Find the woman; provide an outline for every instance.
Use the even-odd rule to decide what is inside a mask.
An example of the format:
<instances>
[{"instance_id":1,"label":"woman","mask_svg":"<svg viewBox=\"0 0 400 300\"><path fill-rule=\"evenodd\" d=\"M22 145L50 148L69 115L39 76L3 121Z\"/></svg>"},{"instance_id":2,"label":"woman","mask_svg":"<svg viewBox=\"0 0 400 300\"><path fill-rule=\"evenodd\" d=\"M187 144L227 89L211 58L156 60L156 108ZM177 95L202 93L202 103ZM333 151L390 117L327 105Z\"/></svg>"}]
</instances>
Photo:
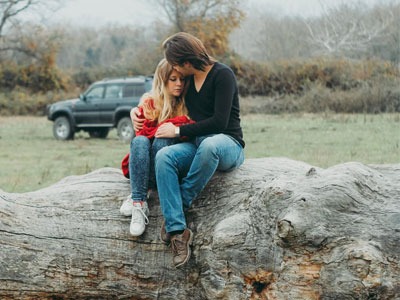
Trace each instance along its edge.
<instances>
[{"instance_id":1,"label":"woman","mask_svg":"<svg viewBox=\"0 0 400 300\"><path fill-rule=\"evenodd\" d=\"M159 125L170 121L178 126L192 122L187 116L187 111L184 102L185 81L183 75L172 68L165 59L162 59L158 65L155 71L152 89L150 93L143 95L139 108L141 114L145 119L144 124L142 129L136 132L136 136L131 142L129 158L129 175L132 193L128 197L123 203L120 209L121 214L127 216L131 216L130 233L134 236L139 236L143 233L148 222L148 211L147 196L148 190L156 188L154 166L154 159L157 151L166 146L179 142L178 138L154 138L154 135Z\"/></svg>"}]
</instances>

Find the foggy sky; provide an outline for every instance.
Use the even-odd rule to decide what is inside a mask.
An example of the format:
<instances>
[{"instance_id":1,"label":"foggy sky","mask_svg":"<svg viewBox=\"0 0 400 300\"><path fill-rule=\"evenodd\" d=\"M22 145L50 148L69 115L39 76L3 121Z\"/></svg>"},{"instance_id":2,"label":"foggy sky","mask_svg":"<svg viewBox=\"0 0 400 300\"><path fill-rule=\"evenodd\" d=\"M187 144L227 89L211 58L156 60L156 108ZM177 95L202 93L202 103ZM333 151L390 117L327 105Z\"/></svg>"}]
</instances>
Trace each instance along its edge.
<instances>
[{"instance_id":1,"label":"foggy sky","mask_svg":"<svg viewBox=\"0 0 400 300\"><path fill-rule=\"evenodd\" d=\"M100 26L108 24L147 25L158 18L161 19L165 18L161 9L148 0L115 0L109 1L87 0L70 0L63 2L63 7L54 13L47 21L49 23L68 23L77 25L96 26ZM243 11L251 11L251 8L257 7L258 9L268 11L274 14L289 15L297 15L305 17L318 15L324 5L337 5L343 2L348 3L352 1L370 4L387 0L289 0L249 0L247 1L242 1Z\"/></svg>"}]
</instances>

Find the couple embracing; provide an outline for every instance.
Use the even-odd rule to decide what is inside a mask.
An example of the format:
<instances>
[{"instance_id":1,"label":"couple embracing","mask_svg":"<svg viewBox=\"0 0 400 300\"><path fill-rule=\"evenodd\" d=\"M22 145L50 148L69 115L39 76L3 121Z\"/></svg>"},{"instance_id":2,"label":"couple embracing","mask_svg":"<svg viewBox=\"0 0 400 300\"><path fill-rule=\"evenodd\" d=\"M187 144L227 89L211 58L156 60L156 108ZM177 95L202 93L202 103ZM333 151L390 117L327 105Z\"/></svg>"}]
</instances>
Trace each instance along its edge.
<instances>
[{"instance_id":1,"label":"couple embracing","mask_svg":"<svg viewBox=\"0 0 400 300\"><path fill-rule=\"evenodd\" d=\"M171 245L174 267L181 267L189 260L191 252L190 246L194 237L193 232L187 227L185 213L216 171L230 171L240 166L244 160L244 144L240 118L239 96L235 75L230 68L211 57L201 41L188 33L180 32L166 39L163 44L165 58L160 62L155 71L152 92L144 95L138 107L132 109L131 116L136 134L131 143L129 161L129 172L132 192L120 208L121 213L131 217L130 233L135 236L142 235L148 222L148 212L147 197L149 190L157 189L164 221L160 230L160 237L163 242Z\"/></svg>"}]
</instances>

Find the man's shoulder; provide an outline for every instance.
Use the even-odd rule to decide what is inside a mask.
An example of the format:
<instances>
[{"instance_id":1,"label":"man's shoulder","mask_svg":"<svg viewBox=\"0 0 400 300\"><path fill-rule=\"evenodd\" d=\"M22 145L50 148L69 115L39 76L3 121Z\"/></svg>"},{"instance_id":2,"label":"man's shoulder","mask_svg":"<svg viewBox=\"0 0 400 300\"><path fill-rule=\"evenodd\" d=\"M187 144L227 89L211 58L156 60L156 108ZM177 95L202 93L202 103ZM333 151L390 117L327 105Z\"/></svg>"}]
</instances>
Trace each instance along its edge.
<instances>
[{"instance_id":1,"label":"man's shoulder","mask_svg":"<svg viewBox=\"0 0 400 300\"><path fill-rule=\"evenodd\" d=\"M234 75L234 73L232 69L227 65L223 63L217 62L214 65L214 70L216 75L232 73L230 74Z\"/></svg>"},{"instance_id":2,"label":"man's shoulder","mask_svg":"<svg viewBox=\"0 0 400 300\"><path fill-rule=\"evenodd\" d=\"M236 80L236 77L232 69L228 66L222 63L218 62L216 62L214 66L214 71L213 80L219 82L231 82Z\"/></svg>"},{"instance_id":3,"label":"man's shoulder","mask_svg":"<svg viewBox=\"0 0 400 300\"><path fill-rule=\"evenodd\" d=\"M226 69L231 70L231 68L227 65L223 63L217 61L217 62L214 63L214 68L217 70L224 70Z\"/></svg>"}]
</instances>

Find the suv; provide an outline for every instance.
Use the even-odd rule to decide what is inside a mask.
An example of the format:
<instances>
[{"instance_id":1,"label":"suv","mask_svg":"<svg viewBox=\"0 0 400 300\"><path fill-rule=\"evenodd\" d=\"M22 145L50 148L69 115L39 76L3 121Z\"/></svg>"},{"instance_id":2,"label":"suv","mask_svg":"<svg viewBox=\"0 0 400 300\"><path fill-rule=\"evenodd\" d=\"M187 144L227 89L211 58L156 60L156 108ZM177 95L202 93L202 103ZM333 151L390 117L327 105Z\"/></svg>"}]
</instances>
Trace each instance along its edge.
<instances>
[{"instance_id":1,"label":"suv","mask_svg":"<svg viewBox=\"0 0 400 300\"><path fill-rule=\"evenodd\" d=\"M61 140L73 139L75 132L82 130L87 131L91 137L102 138L106 138L110 129L116 127L120 139L126 142L130 142L134 135L133 127L130 117L130 111L132 107L137 106L142 95L146 92L150 91L153 79L150 75L133 77L110 79L106 79L94 83L82 94L76 99L60 101L47 106L47 119L54 121L53 128L53 134L56 139Z\"/></svg>"}]
</instances>

